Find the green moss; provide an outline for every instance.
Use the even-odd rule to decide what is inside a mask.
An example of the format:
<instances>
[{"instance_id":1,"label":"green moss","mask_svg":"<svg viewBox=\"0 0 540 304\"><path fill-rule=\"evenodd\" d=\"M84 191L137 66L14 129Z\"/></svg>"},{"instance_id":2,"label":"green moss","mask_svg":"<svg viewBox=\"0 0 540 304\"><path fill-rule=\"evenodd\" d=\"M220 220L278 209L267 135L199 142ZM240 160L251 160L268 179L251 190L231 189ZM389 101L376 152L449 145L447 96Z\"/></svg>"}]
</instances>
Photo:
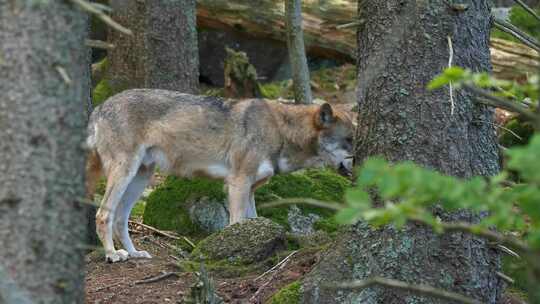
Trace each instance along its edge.
<instances>
[{"instance_id":1,"label":"green moss","mask_svg":"<svg viewBox=\"0 0 540 304\"><path fill-rule=\"evenodd\" d=\"M270 83L262 84L259 87L263 98L274 99L276 99L283 96L282 95L283 91L284 91L283 82L274 82Z\"/></svg>"},{"instance_id":2,"label":"green moss","mask_svg":"<svg viewBox=\"0 0 540 304\"><path fill-rule=\"evenodd\" d=\"M143 219L144 223L160 229L169 230L174 230L184 235L193 235L202 233L191 220L186 207L186 203L199 197L207 196L211 199L221 200L225 200L226 196L223 190L223 182L199 178L189 180L175 177L168 177L162 184L148 196Z\"/></svg>"},{"instance_id":3,"label":"green moss","mask_svg":"<svg viewBox=\"0 0 540 304\"><path fill-rule=\"evenodd\" d=\"M108 80L106 79L102 79L97 85L94 89L93 92L92 96L93 100L93 105L95 106L99 105L105 101L108 98L114 94L113 90L109 84Z\"/></svg>"},{"instance_id":4,"label":"green moss","mask_svg":"<svg viewBox=\"0 0 540 304\"><path fill-rule=\"evenodd\" d=\"M302 298L302 294L301 281L296 281L281 289L276 293L272 296L268 302L270 304L296 304L301 303Z\"/></svg>"},{"instance_id":5,"label":"green moss","mask_svg":"<svg viewBox=\"0 0 540 304\"><path fill-rule=\"evenodd\" d=\"M236 278L244 276L248 274L255 273L265 270L266 265L260 264L244 265L236 264L232 264L224 260L220 261L206 261L205 259L204 263L207 270L221 278ZM200 270L200 261L182 260L178 264L183 271L190 272L195 272Z\"/></svg>"},{"instance_id":6,"label":"green moss","mask_svg":"<svg viewBox=\"0 0 540 304\"><path fill-rule=\"evenodd\" d=\"M509 121L504 127L513 132L505 131L504 129L502 134L500 135L499 140L500 144L507 148L518 145L524 145L528 143L530 139L534 132L534 129L529 122L523 122L516 118ZM521 139L517 138L512 132L521 137Z\"/></svg>"},{"instance_id":7,"label":"green moss","mask_svg":"<svg viewBox=\"0 0 540 304\"><path fill-rule=\"evenodd\" d=\"M270 218L278 223L288 227L288 222L287 218L288 212L288 207L260 208L266 203L274 201L283 198L310 198L327 202L334 202L338 203L343 202L346 189L350 186L350 181L330 170L320 170L311 169L285 175L278 175L272 178L270 182L257 190L255 197L258 207L258 211L260 215ZM327 209L305 205L298 205L303 214L315 213L323 218L315 223L315 228L330 232L337 231L338 225L334 220L332 216L333 212Z\"/></svg>"},{"instance_id":8,"label":"green moss","mask_svg":"<svg viewBox=\"0 0 540 304\"><path fill-rule=\"evenodd\" d=\"M143 216L146 204L146 202L144 201L138 201L133 208L131 212L131 217L135 217L139 218Z\"/></svg>"},{"instance_id":9,"label":"green moss","mask_svg":"<svg viewBox=\"0 0 540 304\"><path fill-rule=\"evenodd\" d=\"M192 235L200 233L197 228L191 221L185 203L204 196L217 201L224 201L226 197L222 182L199 178L190 180L172 177L168 177L164 183L151 193L147 200L146 208L144 212L144 223L166 230L175 230L182 234ZM261 208L264 204L283 198L310 198L328 202L343 202L345 190L350 186L350 181L330 170L319 170L311 169L294 173L274 176L269 182L258 189L255 194L259 215L271 219L289 229L287 217L288 213L288 206L269 208ZM333 211L323 208L314 207L307 205L298 205L304 214L314 213L322 217L320 221L316 222L315 227L328 232L335 232L338 227L332 216Z\"/></svg>"}]
</instances>

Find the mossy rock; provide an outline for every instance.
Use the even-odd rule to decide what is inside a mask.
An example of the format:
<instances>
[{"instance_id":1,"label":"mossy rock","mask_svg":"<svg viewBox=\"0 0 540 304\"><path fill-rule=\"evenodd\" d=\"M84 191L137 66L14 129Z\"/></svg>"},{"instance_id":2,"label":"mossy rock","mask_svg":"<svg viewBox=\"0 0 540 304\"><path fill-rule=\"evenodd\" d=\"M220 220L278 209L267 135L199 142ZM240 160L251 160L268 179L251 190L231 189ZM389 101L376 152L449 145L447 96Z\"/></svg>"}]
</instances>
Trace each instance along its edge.
<instances>
[{"instance_id":1,"label":"mossy rock","mask_svg":"<svg viewBox=\"0 0 540 304\"><path fill-rule=\"evenodd\" d=\"M189 203L204 197L212 201L221 202L226 202L226 195L224 191L223 182L199 178L191 179L168 177L157 189L153 191L147 199L144 214L144 223L165 230L173 230L184 235L202 235L206 234L190 219L189 208ZM283 198L310 198L328 202L343 202L345 190L350 186L350 181L330 170L319 170L311 169L294 173L274 176L269 182L258 189L255 195L259 215L273 220L289 230L288 216L289 212L289 206L263 208L265 203L271 202ZM315 230L323 230L329 232L334 232L339 228L333 218L333 212L327 209L305 205L297 205L304 215L315 214L321 218L314 223Z\"/></svg>"},{"instance_id":2,"label":"mossy rock","mask_svg":"<svg viewBox=\"0 0 540 304\"><path fill-rule=\"evenodd\" d=\"M286 240L285 229L281 226L266 218L259 217L254 219L249 219L242 222L231 225L218 232L214 233L198 243L192 254L193 259L198 259L202 257L206 260L219 261L224 260L233 265L240 265L251 264L263 261L277 252L286 249Z\"/></svg>"},{"instance_id":3,"label":"mossy rock","mask_svg":"<svg viewBox=\"0 0 540 304\"><path fill-rule=\"evenodd\" d=\"M197 235L204 234L204 230L192 221L189 212L189 204L200 198L205 198L214 202L225 201L226 195L223 189L223 182L200 178L190 179L185 179L173 177L169 177L149 195L147 199L143 219L144 223L164 230L173 230L178 232L183 235Z\"/></svg>"},{"instance_id":4,"label":"mossy rock","mask_svg":"<svg viewBox=\"0 0 540 304\"><path fill-rule=\"evenodd\" d=\"M351 182L347 179L330 170L322 170L310 169L294 173L274 176L269 183L258 189L255 195L259 215L270 218L288 229L290 228L288 220L289 208L285 206L269 208L264 208L264 204L283 198L309 198L332 203L343 203L345 191L351 186ZM333 218L333 211L323 208L310 206L310 205L299 204L298 206L304 215L313 214L319 215L321 219L315 222L314 226L316 230L323 230L329 232L334 232L339 228Z\"/></svg>"},{"instance_id":5,"label":"mossy rock","mask_svg":"<svg viewBox=\"0 0 540 304\"><path fill-rule=\"evenodd\" d=\"M297 304L301 303L302 297L302 287L300 281L296 281L284 287L274 294L267 303L270 304Z\"/></svg>"}]
</instances>

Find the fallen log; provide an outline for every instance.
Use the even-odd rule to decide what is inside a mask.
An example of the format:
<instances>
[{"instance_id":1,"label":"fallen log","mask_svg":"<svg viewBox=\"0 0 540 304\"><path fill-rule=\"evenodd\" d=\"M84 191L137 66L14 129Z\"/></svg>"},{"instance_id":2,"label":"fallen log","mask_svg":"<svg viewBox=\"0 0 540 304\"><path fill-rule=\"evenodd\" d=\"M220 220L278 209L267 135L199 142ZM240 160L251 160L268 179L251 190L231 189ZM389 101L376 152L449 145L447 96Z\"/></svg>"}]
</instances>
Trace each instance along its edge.
<instances>
[{"instance_id":1,"label":"fallen log","mask_svg":"<svg viewBox=\"0 0 540 304\"><path fill-rule=\"evenodd\" d=\"M313 56L324 57L354 63L356 50L357 0L302 0L302 8L304 36L307 53ZM284 0L197 0L197 20L199 28L204 28L230 31L261 39L267 39L281 42L285 44L286 38L284 13L285 15ZM540 68L540 54L527 46L499 39L493 38L490 42L494 75L502 79L522 80L529 74L536 73Z\"/></svg>"}]
</instances>

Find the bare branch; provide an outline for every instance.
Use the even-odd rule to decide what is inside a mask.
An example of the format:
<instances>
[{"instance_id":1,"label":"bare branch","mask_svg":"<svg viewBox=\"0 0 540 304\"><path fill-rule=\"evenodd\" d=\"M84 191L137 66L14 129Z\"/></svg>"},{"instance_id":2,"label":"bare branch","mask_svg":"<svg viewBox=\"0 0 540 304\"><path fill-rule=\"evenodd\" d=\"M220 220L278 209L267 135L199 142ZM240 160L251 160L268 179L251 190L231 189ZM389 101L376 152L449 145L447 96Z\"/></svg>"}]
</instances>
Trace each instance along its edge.
<instances>
[{"instance_id":1,"label":"bare branch","mask_svg":"<svg viewBox=\"0 0 540 304\"><path fill-rule=\"evenodd\" d=\"M507 275L501 272L496 272L496 275L508 284L513 285L515 282L516 281Z\"/></svg>"},{"instance_id":2,"label":"bare branch","mask_svg":"<svg viewBox=\"0 0 540 304\"><path fill-rule=\"evenodd\" d=\"M104 13L104 10L102 5L97 6L85 0L69 0L77 5L83 10L91 14L95 15L101 20L114 29L127 35L133 35L133 32L129 29L124 27L115 21L109 16Z\"/></svg>"},{"instance_id":3,"label":"bare branch","mask_svg":"<svg viewBox=\"0 0 540 304\"><path fill-rule=\"evenodd\" d=\"M460 294L439 289L428 285L420 284L412 284L392 279L388 279L380 277L374 277L364 280L359 280L331 285L327 286L330 288L341 289L347 289L360 290L377 285L388 287L401 290L408 291L430 297L447 300L455 301L466 304L483 304L481 302Z\"/></svg>"},{"instance_id":4,"label":"bare branch","mask_svg":"<svg viewBox=\"0 0 540 304\"><path fill-rule=\"evenodd\" d=\"M442 229L446 232L464 232L479 236L502 245L527 253L531 251L531 248L524 242L514 237L501 234L495 231L490 230L465 222L452 222L448 223L444 222L439 224ZM412 218L413 221L429 226L431 226L431 224L420 218Z\"/></svg>"},{"instance_id":5,"label":"bare branch","mask_svg":"<svg viewBox=\"0 0 540 304\"><path fill-rule=\"evenodd\" d=\"M517 113L521 115L526 119L535 122L536 122L540 119L534 113L525 107L515 102L512 102L495 96L491 94L487 91L465 84L462 86L467 90L475 94L484 98L477 99L478 102L488 105L496 107L502 108L511 112Z\"/></svg>"},{"instance_id":6,"label":"bare branch","mask_svg":"<svg viewBox=\"0 0 540 304\"><path fill-rule=\"evenodd\" d=\"M517 3L523 8L530 14L535 17L539 22L540 20L540 16L536 14L537 13L523 2L524 1L518 0L513 0Z\"/></svg>"},{"instance_id":7,"label":"bare branch","mask_svg":"<svg viewBox=\"0 0 540 304\"><path fill-rule=\"evenodd\" d=\"M499 18L494 18L494 26L500 30L506 33L511 35L517 39L521 42L540 53L540 44L533 38L516 27L510 23L503 20Z\"/></svg>"},{"instance_id":8,"label":"bare branch","mask_svg":"<svg viewBox=\"0 0 540 304\"><path fill-rule=\"evenodd\" d=\"M104 41L98 40L86 39L85 41L85 45L89 47L99 49L103 49L107 50L115 48L115 45Z\"/></svg>"}]
</instances>

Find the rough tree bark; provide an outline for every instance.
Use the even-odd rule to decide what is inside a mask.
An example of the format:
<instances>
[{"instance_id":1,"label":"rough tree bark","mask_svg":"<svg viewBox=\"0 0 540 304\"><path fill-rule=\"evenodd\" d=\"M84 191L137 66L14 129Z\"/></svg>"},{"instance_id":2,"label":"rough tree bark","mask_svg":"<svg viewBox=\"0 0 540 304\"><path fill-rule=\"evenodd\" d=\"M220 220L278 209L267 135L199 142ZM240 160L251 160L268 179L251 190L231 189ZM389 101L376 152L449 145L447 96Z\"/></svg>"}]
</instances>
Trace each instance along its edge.
<instances>
[{"instance_id":1,"label":"rough tree bark","mask_svg":"<svg viewBox=\"0 0 540 304\"><path fill-rule=\"evenodd\" d=\"M468 10L455 10L443 1L413 1L389 0L385 1L359 1L359 20L364 20L358 31L358 84L359 122L356 158L359 163L369 156L380 155L391 161L413 160L417 163L450 175L466 178L476 175L492 175L498 173L498 150L492 121L493 113L488 108L474 103L470 94L462 91L454 91L455 110L452 116L448 88L434 91L425 90L428 82L448 65L449 55L448 36L453 40L454 65L470 68L475 71L490 71L489 36L490 20L488 0L467 1ZM378 275L411 283L421 283L467 295L484 303L496 303L502 291L502 281L496 274L500 266L498 254L488 246L488 242L462 233L456 233L440 236L421 226L409 225L401 232L389 226L375 230L362 222L351 228L324 256L322 260L304 280L304 303L444 303L439 300L422 297L411 293L379 287L374 287L352 292L338 291L324 288L324 284ZM467 211L448 213L435 208L434 212L443 220L475 221L479 217Z\"/></svg>"},{"instance_id":2,"label":"rough tree bark","mask_svg":"<svg viewBox=\"0 0 540 304\"><path fill-rule=\"evenodd\" d=\"M125 0L111 0L111 6L114 10L113 19L133 31L134 36L128 36L110 29L108 33L108 41L117 46L108 52L108 75L107 79L112 90L117 92L129 88L154 88L167 89L191 93L198 93L198 57L196 23L195 0L151 0L147 1Z\"/></svg>"},{"instance_id":3,"label":"rough tree bark","mask_svg":"<svg viewBox=\"0 0 540 304\"><path fill-rule=\"evenodd\" d=\"M89 93L87 66L87 49L84 44L88 17L67 1L0 1L0 205L0 303L83 303L84 264L83 253L87 219L84 207L80 202L84 196L84 177L85 155L83 147L86 116L85 103Z\"/></svg>"},{"instance_id":4,"label":"rough tree bark","mask_svg":"<svg viewBox=\"0 0 540 304\"><path fill-rule=\"evenodd\" d=\"M307 63L307 59L304 44L304 39L302 25L301 0L286 0L285 7L285 18L287 42L288 50L293 82L293 88L295 103L300 104L312 104L312 96L310 82L309 69Z\"/></svg>"}]
</instances>

